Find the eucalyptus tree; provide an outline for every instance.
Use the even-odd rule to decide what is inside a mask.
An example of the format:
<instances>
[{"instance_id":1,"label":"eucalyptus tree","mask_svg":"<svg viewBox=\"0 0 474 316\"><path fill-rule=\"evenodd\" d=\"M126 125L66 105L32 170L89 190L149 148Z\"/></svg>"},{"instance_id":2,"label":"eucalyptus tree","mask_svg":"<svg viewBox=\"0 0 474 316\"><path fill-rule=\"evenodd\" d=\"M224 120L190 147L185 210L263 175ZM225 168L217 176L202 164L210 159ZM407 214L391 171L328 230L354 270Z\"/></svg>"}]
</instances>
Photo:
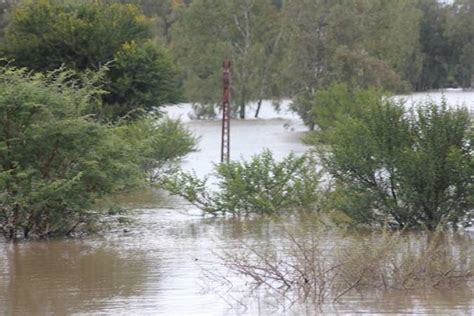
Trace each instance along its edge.
<instances>
[{"instance_id":1,"label":"eucalyptus tree","mask_svg":"<svg viewBox=\"0 0 474 316\"><path fill-rule=\"evenodd\" d=\"M310 128L314 128L314 119L309 100L316 91L326 87L335 82L344 82L350 86L359 87L377 86L392 91L402 90L407 87L408 75L418 71L418 28L420 13L413 2L405 0L387 1L328 1L292 0L285 5L284 10L287 47L286 73L289 78L285 80L293 83L291 89L297 97L292 108L297 111Z\"/></svg>"},{"instance_id":2,"label":"eucalyptus tree","mask_svg":"<svg viewBox=\"0 0 474 316\"><path fill-rule=\"evenodd\" d=\"M279 20L280 16L276 7L271 1L251 0L236 1L195 0L187 7L182 7L177 14L177 20L173 27L172 40L171 44L177 60L183 72L184 88L187 99L194 103L214 106L220 103L221 87L220 81L222 70L222 61L229 58L232 62L233 104L237 109L241 118L245 118L245 107L249 102L271 96L270 81L276 65L282 30Z\"/></svg>"},{"instance_id":3,"label":"eucalyptus tree","mask_svg":"<svg viewBox=\"0 0 474 316\"><path fill-rule=\"evenodd\" d=\"M446 32L450 46L450 47L454 53L454 57L456 62L452 70L454 79L458 85L466 88L474 86L474 4L474 0L455 0L452 6L451 13L448 17L447 21Z\"/></svg>"}]
</instances>

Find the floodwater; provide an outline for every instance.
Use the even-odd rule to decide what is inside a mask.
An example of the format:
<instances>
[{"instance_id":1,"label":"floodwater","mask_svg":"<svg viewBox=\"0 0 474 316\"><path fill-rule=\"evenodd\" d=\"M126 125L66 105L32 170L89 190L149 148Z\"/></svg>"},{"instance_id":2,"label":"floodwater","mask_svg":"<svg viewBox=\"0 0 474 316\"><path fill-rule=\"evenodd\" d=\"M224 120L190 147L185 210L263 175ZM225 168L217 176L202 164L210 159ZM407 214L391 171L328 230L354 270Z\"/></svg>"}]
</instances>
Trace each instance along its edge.
<instances>
[{"instance_id":1,"label":"floodwater","mask_svg":"<svg viewBox=\"0 0 474 316\"><path fill-rule=\"evenodd\" d=\"M243 282L228 275L234 287L223 287L205 278L207 272L226 271L216 256L221 250L231 250L239 246L242 240L266 240L277 235L274 225L267 219L242 221L201 217L200 212L182 200L155 189L117 197L120 203L131 210L130 215L135 220L125 228L115 229L103 235L73 240L34 241L14 243L0 242L0 315L88 315L268 315L272 314L285 315L348 314L358 313L369 314L411 314L467 315L474 314L474 295L472 287L462 287L451 290L434 290L419 292L353 293L337 304L325 304L321 310L309 304L286 305L277 303L278 298L266 293L247 295ZM262 110L261 119L231 122L232 159L245 158L260 152L264 147L272 150L278 159L291 152L302 153L307 149L299 141L305 129L298 118L287 112L275 113L268 102ZM189 105L169 109L170 116L182 118L191 130L201 137L199 145L200 151L191 154L183 163L184 168L202 175L209 173L220 158L220 121L192 121L188 119ZM444 95L448 102L462 104L474 109L474 92L447 91ZM417 94L408 98L417 101L425 96ZM430 93L431 98L438 99L441 93ZM467 235L472 239L473 231L466 231Z\"/></svg>"}]
</instances>

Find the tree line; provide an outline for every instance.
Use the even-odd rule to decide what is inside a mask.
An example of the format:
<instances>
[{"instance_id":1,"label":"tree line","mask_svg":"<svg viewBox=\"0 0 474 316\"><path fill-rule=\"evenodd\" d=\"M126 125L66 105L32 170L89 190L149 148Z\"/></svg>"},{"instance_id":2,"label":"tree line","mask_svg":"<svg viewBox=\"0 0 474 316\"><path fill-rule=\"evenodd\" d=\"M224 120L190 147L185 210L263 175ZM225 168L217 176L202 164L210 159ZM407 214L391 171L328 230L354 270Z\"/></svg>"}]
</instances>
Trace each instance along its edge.
<instances>
[{"instance_id":1,"label":"tree line","mask_svg":"<svg viewBox=\"0 0 474 316\"><path fill-rule=\"evenodd\" d=\"M469 88L473 86L474 44L474 2L470 0L455 0L451 2L435 0L373 0L369 1L357 0L227 0L161 1L159 5L154 1L147 0L127 1L137 3L146 14L154 18L157 34L170 48L180 69L186 100L200 105L204 114L209 113L209 105L215 106L220 101L220 87L217 83L221 75L221 61L226 58L233 60L233 104L242 119L245 115L245 106L250 102L258 102L264 99L295 98L294 109L303 117L311 128L314 123L307 116L306 102L318 90L325 89L335 83L344 83L350 86L366 88L376 86L391 92L403 92L456 87Z\"/></svg>"},{"instance_id":2,"label":"tree line","mask_svg":"<svg viewBox=\"0 0 474 316\"><path fill-rule=\"evenodd\" d=\"M335 83L343 83L356 87L376 86L391 92L417 91L455 87L469 88L473 86L474 44L474 0L455 0L451 2L435 0L373 0L369 1L357 0L224 0L105 0L89 2L91 7L99 3L113 5L119 3L136 5L148 19L150 35L138 29L116 29L106 24L114 22L105 13L85 31L96 34L96 48L113 46L114 34L122 32L139 32L141 37L152 38L168 50L177 66L184 99L195 104L198 116L213 115L220 100L220 81L222 59L233 60L233 102L236 113L244 119L246 104L267 99L294 98L293 109L300 114L309 127L315 127L306 103L316 91L327 88ZM8 3L20 4L29 2L10 0L6 5L0 26L10 29L5 41L17 44L12 54L19 64L49 68L59 61L52 61L46 46L35 51L28 50L29 41L20 42L10 39L18 35L18 18L9 14ZM48 31L43 27L51 23L35 16L36 25L28 25L37 30ZM78 67L82 68L98 62L81 56L71 56L80 60ZM101 62L113 59L112 50L99 52ZM56 50L53 42L42 44ZM59 20L51 29L61 28ZM48 1L67 4L72 1ZM76 52L73 42L68 49ZM149 46L146 54L152 54ZM112 87L117 91L123 87ZM143 78L143 84L150 78Z\"/></svg>"}]
</instances>

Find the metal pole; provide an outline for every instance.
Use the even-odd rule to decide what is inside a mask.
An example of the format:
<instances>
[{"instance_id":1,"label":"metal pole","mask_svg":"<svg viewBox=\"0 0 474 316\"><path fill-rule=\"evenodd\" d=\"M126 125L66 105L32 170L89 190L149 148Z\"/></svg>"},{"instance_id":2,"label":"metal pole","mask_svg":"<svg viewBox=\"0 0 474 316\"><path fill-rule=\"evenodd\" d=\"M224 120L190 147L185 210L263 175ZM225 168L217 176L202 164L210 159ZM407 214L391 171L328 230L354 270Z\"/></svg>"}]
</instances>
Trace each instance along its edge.
<instances>
[{"instance_id":1,"label":"metal pole","mask_svg":"<svg viewBox=\"0 0 474 316\"><path fill-rule=\"evenodd\" d=\"M225 161L228 162L230 157L230 96L231 92L230 71L231 62L227 59L223 64L224 71L223 72L223 91L222 114L223 112L222 121L222 131L221 154L221 163Z\"/></svg>"}]
</instances>

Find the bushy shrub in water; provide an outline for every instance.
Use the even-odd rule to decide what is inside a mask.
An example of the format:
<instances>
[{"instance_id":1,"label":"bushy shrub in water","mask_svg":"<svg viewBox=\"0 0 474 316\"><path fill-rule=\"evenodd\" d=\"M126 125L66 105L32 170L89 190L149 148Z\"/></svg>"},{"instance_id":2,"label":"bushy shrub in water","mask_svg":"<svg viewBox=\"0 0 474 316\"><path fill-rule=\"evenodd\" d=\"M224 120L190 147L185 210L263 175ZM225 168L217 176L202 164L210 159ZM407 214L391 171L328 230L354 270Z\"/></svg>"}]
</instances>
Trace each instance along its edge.
<instances>
[{"instance_id":1,"label":"bushy shrub in water","mask_svg":"<svg viewBox=\"0 0 474 316\"><path fill-rule=\"evenodd\" d=\"M347 84L335 84L324 90L318 90L309 96L305 97L299 97L290 107L299 114L305 124L313 131L315 127L320 130L325 130L329 128L338 117L346 115L354 115L361 111L367 103L372 103L377 101L382 95L382 90L373 88L369 89L364 89L356 87L349 88Z\"/></svg>"},{"instance_id":2,"label":"bushy shrub in water","mask_svg":"<svg viewBox=\"0 0 474 316\"><path fill-rule=\"evenodd\" d=\"M345 212L357 221L368 223L382 223L387 220L391 220L401 227L425 226L431 230L444 219L453 224L459 223L472 209L474 168L473 151L473 137L469 115L465 109L449 108L445 102L437 103L429 101L416 105L412 110L407 110L404 104L380 97L370 99L359 111L348 115L340 115L332 121L332 125L321 133L320 137L326 145L321 151L323 164L336 181L336 188L332 195L333 207Z\"/></svg>"},{"instance_id":3,"label":"bushy shrub in water","mask_svg":"<svg viewBox=\"0 0 474 316\"><path fill-rule=\"evenodd\" d=\"M196 149L197 138L187 129L183 125L180 120L173 120L165 117L161 118L153 116L147 116L130 123L118 126L115 131L132 150L128 159L135 160L140 168L151 182L157 181L164 171L168 171L175 167L174 163L178 161L190 152Z\"/></svg>"},{"instance_id":4,"label":"bushy shrub in water","mask_svg":"<svg viewBox=\"0 0 474 316\"><path fill-rule=\"evenodd\" d=\"M281 161L276 161L271 152L267 150L247 161L223 163L215 166L216 190L212 192L212 186L208 182L208 178L201 179L190 173L180 172L164 180L162 185L172 193L183 197L206 212L213 214L234 214L238 215L259 214L276 214L290 209L301 208L313 208L318 198L319 173L315 170L315 165L310 156L297 157L293 153Z\"/></svg>"},{"instance_id":5,"label":"bushy shrub in water","mask_svg":"<svg viewBox=\"0 0 474 316\"><path fill-rule=\"evenodd\" d=\"M145 176L164 163L182 155L190 149L194 140L179 123L166 120L155 125L146 120L118 127L98 123L90 113L101 106L101 90L95 88L97 78L84 78L80 81L71 79L82 76L74 72L59 70L45 75L39 74L33 75L24 69L0 68L0 231L8 238L14 239L21 233L26 237L32 234L41 237L71 234L81 226L95 222L100 214L96 202L105 195L144 183Z\"/></svg>"}]
</instances>

